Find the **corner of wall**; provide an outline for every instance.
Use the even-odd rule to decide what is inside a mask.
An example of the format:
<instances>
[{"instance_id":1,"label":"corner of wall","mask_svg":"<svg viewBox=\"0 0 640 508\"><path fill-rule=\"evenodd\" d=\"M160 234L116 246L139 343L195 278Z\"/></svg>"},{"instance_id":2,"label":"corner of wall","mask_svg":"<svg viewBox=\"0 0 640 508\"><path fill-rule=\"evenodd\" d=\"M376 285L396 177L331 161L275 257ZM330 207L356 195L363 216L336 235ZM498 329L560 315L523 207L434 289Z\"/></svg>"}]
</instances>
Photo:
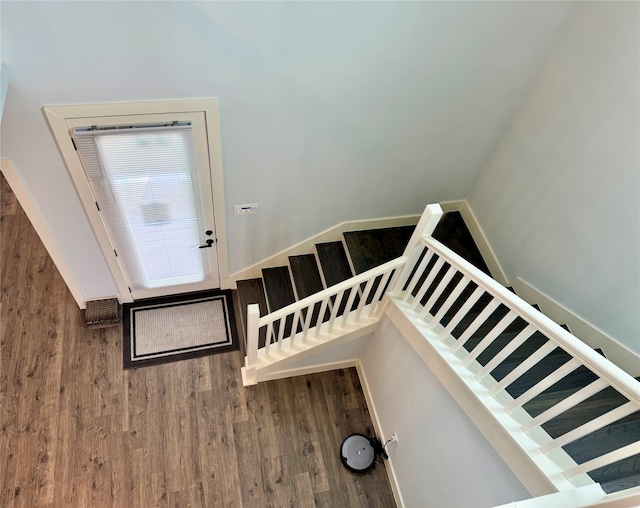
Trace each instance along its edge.
<instances>
[{"instance_id":1,"label":"corner of wall","mask_svg":"<svg viewBox=\"0 0 640 508\"><path fill-rule=\"evenodd\" d=\"M6 67L0 59L0 124L1 122L2 116L8 88L9 82L9 77L7 72Z\"/></svg>"},{"instance_id":2,"label":"corner of wall","mask_svg":"<svg viewBox=\"0 0 640 508\"><path fill-rule=\"evenodd\" d=\"M58 270L79 307L83 310L86 306L86 299L76 281L74 276L56 242L48 226L43 219L41 214L27 187L26 187L19 174L9 159L0 159L0 169L12 190Z\"/></svg>"},{"instance_id":3,"label":"corner of wall","mask_svg":"<svg viewBox=\"0 0 640 508\"><path fill-rule=\"evenodd\" d=\"M441 202L442 211L459 211L494 278L505 286L512 286L518 295L529 303L539 305L543 313L558 323L568 325L572 332L585 343L594 349L601 348L609 360L628 373L633 376L640 376L640 356L594 326L519 277L508 280L475 215L467 200Z\"/></svg>"},{"instance_id":4,"label":"corner of wall","mask_svg":"<svg viewBox=\"0 0 640 508\"><path fill-rule=\"evenodd\" d=\"M377 412L363 366L360 358L355 363L355 365L358 375L373 424L376 436L380 439L385 435L381 425L381 421ZM405 505L399 488L399 484L395 470L393 466L392 456L385 463L385 467L396 504L399 508L403 508Z\"/></svg>"},{"instance_id":5,"label":"corner of wall","mask_svg":"<svg viewBox=\"0 0 640 508\"><path fill-rule=\"evenodd\" d=\"M488 241L488 240L467 200L442 202L440 205L445 213L452 211L459 211L477 246L490 271L493 278L505 286L509 286L509 282L504 271Z\"/></svg>"}]
</instances>

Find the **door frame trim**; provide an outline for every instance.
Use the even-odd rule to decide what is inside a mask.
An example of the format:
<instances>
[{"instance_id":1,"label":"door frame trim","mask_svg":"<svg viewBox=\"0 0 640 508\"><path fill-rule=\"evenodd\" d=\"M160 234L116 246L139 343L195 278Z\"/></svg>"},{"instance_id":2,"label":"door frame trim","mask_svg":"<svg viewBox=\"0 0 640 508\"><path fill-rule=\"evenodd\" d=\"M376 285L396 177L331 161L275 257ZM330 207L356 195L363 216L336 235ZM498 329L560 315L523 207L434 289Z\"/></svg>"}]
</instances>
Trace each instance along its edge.
<instances>
[{"instance_id":1,"label":"door frame trim","mask_svg":"<svg viewBox=\"0 0 640 508\"><path fill-rule=\"evenodd\" d=\"M205 99L99 104L43 107L43 111L81 201L119 292L118 298L122 303L133 301L125 278L115 254L109 256L113 249L107 230L95 205L95 199L78 154L73 144L66 119L106 116L146 115L170 113L204 113L213 200L213 211L217 237L220 289L227 289L231 286L228 271L228 264L223 172L221 152L218 98Z\"/></svg>"}]
</instances>

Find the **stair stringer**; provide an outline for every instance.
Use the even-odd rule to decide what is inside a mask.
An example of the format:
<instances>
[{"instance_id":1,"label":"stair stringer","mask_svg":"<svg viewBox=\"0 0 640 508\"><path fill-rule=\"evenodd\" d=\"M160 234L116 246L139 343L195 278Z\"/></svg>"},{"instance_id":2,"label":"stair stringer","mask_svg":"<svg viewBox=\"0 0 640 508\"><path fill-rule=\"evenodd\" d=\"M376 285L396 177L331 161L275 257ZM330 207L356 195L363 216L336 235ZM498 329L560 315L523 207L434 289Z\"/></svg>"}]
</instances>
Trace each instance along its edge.
<instances>
[{"instance_id":1,"label":"stair stringer","mask_svg":"<svg viewBox=\"0 0 640 508\"><path fill-rule=\"evenodd\" d=\"M520 277L516 277L511 281L517 294L526 301L530 303L534 302L540 306L542 312L550 318L559 323L565 323L570 327L571 332L592 348L596 349L601 348L608 359L632 376L640 376L640 356L629 348L596 327Z\"/></svg>"},{"instance_id":2,"label":"stair stringer","mask_svg":"<svg viewBox=\"0 0 640 508\"><path fill-rule=\"evenodd\" d=\"M579 338L593 349L601 348L609 360L634 377L640 376L640 355L589 322L526 281L519 276L508 278L485 233L467 200L441 202L440 206L445 213L456 211L460 213L491 273L492 277L506 287L513 287L517 295L532 304L538 304L541 308L543 313L559 324L566 323L570 328L572 333Z\"/></svg>"},{"instance_id":3,"label":"stair stringer","mask_svg":"<svg viewBox=\"0 0 640 508\"><path fill-rule=\"evenodd\" d=\"M336 241L344 241L343 234L347 232L372 229L414 225L418 223L421 215L408 215L393 217L363 220L345 221L311 237L241 270L229 275L229 279L232 289L236 289L237 280L257 278L262 276L262 269L279 266L287 266L289 262L288 257L315 252L315 244Z\"/></svg>"},{"instance_id":4,"label":"stair stringer","mask_svg":"<svg viewBox=\"0 0 640 508\"><path fill-rule=\"evenodd\" d=\"M543 454L539 448L545 443L551 441L551 437L539 426L526 433L521 430L521 426L532 418L521 407L508 414L504 411L505 400L514 400L505 392L501 392L496 399L488 395L490 387L486 381L480 382L475 379L472 368L464 367L460 358L449 350L450 344L440 341L438 337L441 327L433 330L404 302L391 296L385 308L384 312L456 401L527 489L534 497L572 489L578 486L593 484L593 480L585 474L573 477L571 482L563 476L562 471L576 464L570 456L559 447L554 454Z\"/></svg>"},{"instance_id":5,"label":"stair stringer","mask_svg":"<svg viewBox=\"0 0 640 508\"><path fill-rule=\"evenodd\" d=\"M288 347L292 339L284 339L282 352L272 351L269 355L265 354L264 348L259 351L255 371L256 375L254 380L247 379L246 367L242 367L243 383L246 387L259 382L350 367L356 365L359 356L354 356L353 352L347 352L344 358L333 359L329 362L321 358L314 362L313 358L362 338L370 335L375 331L379 320L375 318L370 318L356 325L350 323L343 327L334 329L331 333L321 333L316 337L302 341L300 332L294 338L294 346Z\"/></svg>"}]
</instances>

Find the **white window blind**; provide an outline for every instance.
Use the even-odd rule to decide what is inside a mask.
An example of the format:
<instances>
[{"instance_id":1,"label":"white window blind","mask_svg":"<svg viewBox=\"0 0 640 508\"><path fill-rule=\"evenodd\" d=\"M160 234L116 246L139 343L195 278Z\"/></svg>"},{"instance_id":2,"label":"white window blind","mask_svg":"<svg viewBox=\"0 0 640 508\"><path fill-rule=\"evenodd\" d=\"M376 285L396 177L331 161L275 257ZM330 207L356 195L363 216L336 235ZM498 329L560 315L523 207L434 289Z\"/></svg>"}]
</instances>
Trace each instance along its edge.
<instances>
[{"instance_id":1,"label":"white window blind","mask_svg":"<svg viewBox=\"0 0 640 508\"><path fill-rule=\"evenodd\" d=\"M204 225L191 125L185 123L157 126L153 125L98 128L100 127L74 128L73 136L99 207L132 290L161 287L202 281L209 275L204 250L198 248L205 229Z\"/></svg>"}]
</instances>

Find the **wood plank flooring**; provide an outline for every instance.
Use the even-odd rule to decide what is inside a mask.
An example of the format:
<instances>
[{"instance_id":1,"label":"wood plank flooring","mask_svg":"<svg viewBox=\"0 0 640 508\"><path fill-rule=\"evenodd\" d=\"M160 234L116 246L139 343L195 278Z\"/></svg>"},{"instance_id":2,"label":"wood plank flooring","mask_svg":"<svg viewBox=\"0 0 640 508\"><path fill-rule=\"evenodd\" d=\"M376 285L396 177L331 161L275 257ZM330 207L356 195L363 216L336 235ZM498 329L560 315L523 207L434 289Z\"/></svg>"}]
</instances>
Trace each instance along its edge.
<instances>
[{"instance_id":1,"label":"wood plank flooring","mask_svg":"<svg viewBox=\"0 0 640 508\"><path fill-rule=\"evenodd\" d=\"M244 357L241 351L134 370L123 371L121 328L90 330L84 326L82 315L7 184L0 177L1 355L0 384L0 507L46 507L388 507L395 506L383 463L362 476L348 472L339 461L339 444L352 431L370 435L374 431L355 369L347 369L242 387L239 373Z\"/></svg>"}]
</instances>

